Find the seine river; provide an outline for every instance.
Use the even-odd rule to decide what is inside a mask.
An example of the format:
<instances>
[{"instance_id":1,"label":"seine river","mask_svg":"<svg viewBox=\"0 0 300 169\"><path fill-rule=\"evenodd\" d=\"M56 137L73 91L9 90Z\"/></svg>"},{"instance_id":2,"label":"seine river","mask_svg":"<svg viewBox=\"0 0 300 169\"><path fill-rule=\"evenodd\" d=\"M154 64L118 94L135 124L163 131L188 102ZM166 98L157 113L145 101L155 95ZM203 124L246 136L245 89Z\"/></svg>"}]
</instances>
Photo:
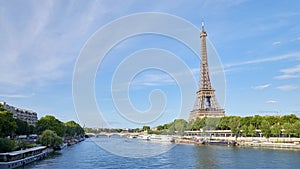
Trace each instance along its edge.
<instances>
[{"instance_id":1,"label":"seine river","mask_svg":"<svg viewBox=\"0 0 300 169\"><path fill-rule=\"evenodd\" d=\"M181 144L177 145L146 142L134 139L115 137L110 138L104 137L87 139L85 141L66 148L61 152L54 155L44 160L33 163L24 167L28 169L82 169L105 168L124 168L128 169L135 168L160 168L164 169L175 168L250 168L280 168L285 169L300 168L300 151L263 149L257 148L242 148L222 146L212 146L204 145L198 146ZM166 152L154 156L141 158L133 157L124 157L124 154L128 156L133 152L138 154L134 155L144 154L153 155L149 150L162 150ZM106 146L108 145L115 148L108 151L97 145L100 143ZM120 154L115 156L116 152L120 152ZM108 152L113 149L113 153Z\"/></svg>"}]
</instances>

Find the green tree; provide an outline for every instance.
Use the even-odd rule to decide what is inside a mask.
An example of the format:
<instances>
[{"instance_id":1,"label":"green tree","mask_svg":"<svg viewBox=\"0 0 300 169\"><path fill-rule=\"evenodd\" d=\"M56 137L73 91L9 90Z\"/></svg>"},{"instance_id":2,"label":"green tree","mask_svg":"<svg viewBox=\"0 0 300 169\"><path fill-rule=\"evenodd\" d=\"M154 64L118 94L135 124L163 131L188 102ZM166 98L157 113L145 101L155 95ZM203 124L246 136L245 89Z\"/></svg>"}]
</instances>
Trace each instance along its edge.
<instances>
[{"instance_id":1,"label":"green tree","mask_svg":"<svg viewBox=\"0 0 300 169\"><path fill-rule=\"evenodd\" d=\"M280 118L280 120L281 124L288 123L292 124L299 120L299 119L296 115L292 114L290 115L285 115Z\"/></svg>"},{"instance_id":2,"label":"green tree","mask_svg":"<svg viewBox=\"0 0 300 169\"><path fill-rule=\"evenodd\" d=\"M135 132L140 132L140 129L139 128L135 128L134 131Z\"/></svg>"},{"instance_id":3,"label":"green tree","mask_svg":"<svg viewBox=\"0 0 300 169\"><path fill-rule=\"evenodd\" d=\"M46 115L48 116L43 117L39 120L38 121L36 127L38 134L40 134L44 131L47 130L51 130L55 132L59 136L64 136L65 132L65 128L64 124L53 116L52 116Z\"/></svg>"},{"instance_id":4,"label":"green tree","mask_svg":"<svg viewBox=\"0 0 300 169\"><path fill-rule=\"evenodd\" d=\"M54 131L50 130L45 130L40 137L39 136L38 143L39 143L45 146L52 147L60 145L63 142L61 137L58 136Z\"/></svg>"},{"instance_id":5,"label":"green tree","mask_svg":"<svg viewBox=\"0 0 300 169\"><path fill-rule=\"evenodd\" d=\"M150 126L143 126L142 131L149 131L150 130Z\"/></svg>"},{"instance_id":6,"label":"green tree","mask_svg":"<svg viewBox=\"0 0 300 169\"><path fill-rule=\"evenodd\" d=\"M263 119L263 117L258 115L255 115L251 120L250 124L251 123L257 130L261 124L261 123Z\"/></svg>"},{"instance_id":7,"label":"green tree","mask_svg":"<svg viewBox=\"0 0 300 169\"><path fill-rule=\"evenodd\" d=\"M275 123L271 129L271 134L275 136L279 137L281 133L281 128L282 130L281 125L277 124L276 125Z\"/></svg>"},{"instance_id":8,"label":"green tree","mask_svg":"<svg viewBox=\"0 0 300 169\"><path fill-rule=\"evenodd\" d=\"M288 123L284 123L283 127L284 131L285 134L290 137L293 132L294 132L294 128L292 124Z\"/></svg>"},{"instance_id":9,"label":"green tree","mask_svg":"<svg viewBox=\"0 0 300 169\"><path fill-rule=\"evenodd\" d=\"M205 121L207 118L205 117L203 118L199 119L201 118L196 118L196 119L193 123L192 130L199 130L204 127Z\"/></svg>"},{"instance_id":10,"label":"green tree","mask_svg":"<svg viewBox=\"0 0 300 169\"><path fill-rule=\"evenodd\" d=\"M194 121L196 120L192 120L188 122L187 125L186 130L193 130Z\"/></svg>"},{"instance_id":11,"label":"green tree","mask_svg":"<svg viewBox=\"0 0 300 169\"><path fill-rule=\"evenodd\" d=\"M248 128L246 125L244 125L241 127L242 133L242 135L245 137L249 135Z\"/></svg>"},{"instance_id":12,"label":"green tree","mask_svg":"<svg viewBox=\"0 0 300 169\"><path fill-rule=\"evenodd\" d=\"M17 126L16 132L15 130L16 135L25 135L29 134L29 126L27 122L19 119L15 119Z\"/></svg>"},{"instance_id":13,"label":"green tree","mask_svg":"<svg viewBox=\"0 0 300 169\"><path fill-rule=\"evenodd\" d=\"M264 136L264 137L269 138L271 133L271 128L269 127L271 127L269 122L265 120L264 119L261 123L260 127L261 131Z\"/></svg>"},{"instance_id":14,"label":"green tree","mask_svg":"<svg viewBox=\"0 0 300 169\"><path fill-rule=\"evenodd\" d=\"M4 138L0 138L0 153L10 152L14 150L15 145L15 141L13 140L8 139Z\"/></svg>"},{"instance_id":15,"label":"green tree","mask_svg":"<svg viewBox=\"0 0 300 169\"><path fill-rule=\"evenodd\" d=\"M255 128L251 123L248 127L248 134L253 137L254 136L256 136L256 129Z\"/></svg>"},{"instance_id":16,"label":"green tree","mask_svg":"<svg viewBox=\"0 0 300 169\"><path fill-rule=\"evenodd\" d=\"M204 125L205 130L215 130L217 127L220 121L220 118L207 118L205 122L205 127Z\"/></svg>"},{"instance_id":17,"label":"green tree","mask_svg":"<svg viewBox=\"0 0 300 169\"><path fill-rule=\"evenodd\" d=\"M11 136L12 136L15 131L16 131L17 127L17 125L15 119L13 118L13 114L8 111L2 109L1 111L0 109L0 137Z\"/></svg>"},{"instance_id":18,"label":"green tree","mask_svg":"<svg viewBox=\"0 0 300 169\"><path fill-rule=\"evenodd\" d=\"M64 122L65 130L65 134L68 136L73 136L82 135L84 134L84 130L80 125L73 121L69 121L65 123Z\"/></svg>"},{"instance_id":19,"label":"green tree","mask_svg":"<svg viewBox=\"0 0 300 169\"><path fill-rule=\"evenodd\" d=\"M178 135L182 135L180 136L184 135L184 131L186 130L187 122L183 119L176 119L176 121L175 119L173 123L175 131L177 131Z\"/></svg>"},{"instance_id":20,"label":"green tree","mask_svg":"<svg viewBox=\"0 0 300 169\"><path fill-rule=\"evenodd\" d=\"M237 141L237 138L240 131L240 117L236 116L232 117L231 117L229 122L229 126L231 131L234 135L235 137L235 141Z\"/></svg>"},{"instance_id":21,"label":"green tree","mask_svg":"<svg viewBox=\"0 0 300 169\"><path fill-rule=\"evenodd\" d=\"M294 125L294 131L298 138L299 136L300 138L300 121L299 120L295 122Z\"/></svg>"},{"instance_id":22,"label":"green tree","mask_svg":"<svg viewBox=\"0 0 300 169\"><path fill-rule=\"evenodd\" d=\"M230 119L234 116L226 116L221 118L219 123L218 124L217 128L221 130L228 130L231 128L229 127Z\"/></svg>"},{"instance_id":23,"label":"green tree","mask_svg":"<svg viewBox=\"0 0 300 169\"><path fill-rule=\"evenodd\" d=\"M163 130L165 128L161 125L159 125L158 127L157 125L157 130Z\"/></svg>"}]
</instances>

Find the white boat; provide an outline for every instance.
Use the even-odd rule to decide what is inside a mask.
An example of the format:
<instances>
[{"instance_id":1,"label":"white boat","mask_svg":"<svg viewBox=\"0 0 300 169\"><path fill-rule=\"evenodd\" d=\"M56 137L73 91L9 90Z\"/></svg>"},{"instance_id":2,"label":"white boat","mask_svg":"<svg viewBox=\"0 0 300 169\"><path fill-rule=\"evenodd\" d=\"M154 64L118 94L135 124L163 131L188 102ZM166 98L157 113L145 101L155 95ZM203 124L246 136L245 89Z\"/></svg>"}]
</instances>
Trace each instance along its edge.
<instances>
[{"instance_id":1,"label":"white boat","mask_svg":"<svg viewBox=\"0 0 300 169\"><path fill-rule=\"evenodd\" d=\"M148 135L140 135L136 138L143 140L144 141L150 141L150 136Z\"/></svg>"},{"instance_id":2,"label":"white boat","mask_svg":"<svg viewBox=\"0 0 300 169\"><path fill-rule=\"evenodd\" d=\"M10 169L20 167L32 162L38 160L45 158L47 155L47 147L45 146L38 146L40 147L36 147L28 149L10 152L4 153L0 153L0 169Z\"/></svg>"},{"instance_id":3,"label":"white boat","mask_svg":"<svg viewBox=\"0 0 300 169\"><path fill-rule=\"evenodd\" d=\"M158 142L169 143L173 143L175 141L173 137L174 136L164 135L151 135L150 137L150 141Z\"/></svg>"}]
</instances>

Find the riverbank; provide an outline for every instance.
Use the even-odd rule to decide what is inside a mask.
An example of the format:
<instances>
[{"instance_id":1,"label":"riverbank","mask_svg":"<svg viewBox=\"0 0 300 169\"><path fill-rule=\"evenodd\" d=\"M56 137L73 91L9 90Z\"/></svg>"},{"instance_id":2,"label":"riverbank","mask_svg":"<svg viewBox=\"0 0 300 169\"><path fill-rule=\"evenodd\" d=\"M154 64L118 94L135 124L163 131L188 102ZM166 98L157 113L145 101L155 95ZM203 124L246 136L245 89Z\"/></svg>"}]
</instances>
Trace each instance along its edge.
<instances>
[{"instance_id":1,"label":"riverbank","mask_svg":"<svg viewBox=\"0 0 300 169\"><path fill-rule=\"evenodd\" d=\"M228 142L233 142L236 140L236 146L243 147L252 147L273 148L277 148L282 149L282 148L286 149L295 150L300 150L300 138L277 137L266 138L262 137L240 137L236 139L235 138L236 137L211 137L212 140ZM189 144L200 145L203 143L198 140L208 140L211 138L199 137L180 137L182 138L177 138L174 143L181 144Z\"/></svg>"}]
</instances>

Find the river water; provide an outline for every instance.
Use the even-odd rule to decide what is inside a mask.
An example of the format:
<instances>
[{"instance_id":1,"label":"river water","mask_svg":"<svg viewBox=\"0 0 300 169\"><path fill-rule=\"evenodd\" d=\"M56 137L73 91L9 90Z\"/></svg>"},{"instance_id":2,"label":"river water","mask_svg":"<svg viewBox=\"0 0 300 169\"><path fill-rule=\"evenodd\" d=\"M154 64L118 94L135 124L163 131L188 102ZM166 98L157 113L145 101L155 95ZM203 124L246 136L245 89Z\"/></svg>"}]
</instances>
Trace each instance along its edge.
<instances>
[{"instance_id":1,"label":"river water","mask_svg":"<svg viewBox=\"0 0 300 169\"><path fill-rule=\"evenodd\" d=\"M198 146L179 144L180 145L170 144L152 143L135 139L115 137L110 138L104 137L99 138L91 138L67 148L60 152L44 160L35 162L24 167L27 169L79 169L108 168L124 168L128 169L135 168L143 168L147 169L154 168L160 168L164 169L173 168L229 168L280 168L285 169L300 168L300 151L264 149L258 148L245 148L235 147L202 145ZM146 154L150 157L138 158L136 157L142 154ZM159 155L152 154L154 151L161 150ZM116 149L111 149L107 148L107 145L113 147ZM99 142L102 147L98 146ZM130 156L133 152L134 156Z\"/></svg>"}]
</instances>

